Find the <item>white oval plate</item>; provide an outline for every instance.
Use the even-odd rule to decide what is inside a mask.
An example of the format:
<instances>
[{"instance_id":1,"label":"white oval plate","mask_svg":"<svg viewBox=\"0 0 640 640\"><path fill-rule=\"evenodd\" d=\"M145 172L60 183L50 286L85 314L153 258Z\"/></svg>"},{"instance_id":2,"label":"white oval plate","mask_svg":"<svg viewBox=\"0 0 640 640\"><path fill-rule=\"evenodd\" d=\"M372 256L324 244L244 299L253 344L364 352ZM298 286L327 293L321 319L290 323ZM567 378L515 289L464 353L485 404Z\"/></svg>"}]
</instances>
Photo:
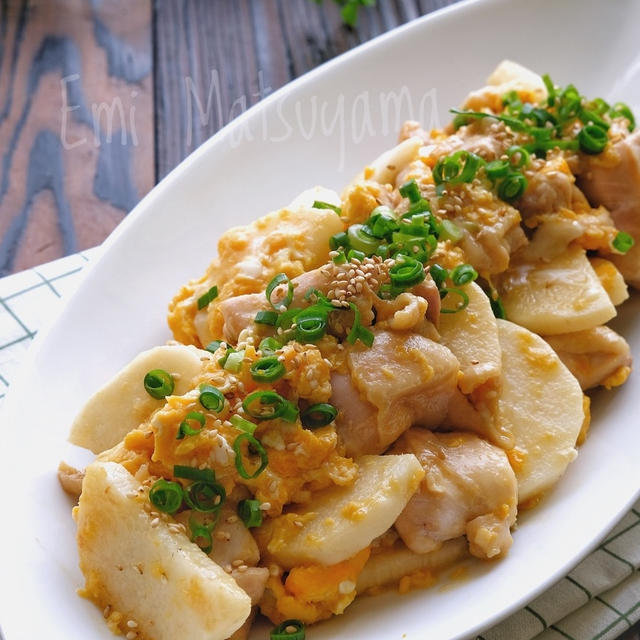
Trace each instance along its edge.
<instances>
[{"instance_id":1,"label":"white oval plate","mask_svg":"<svg viewBox=\"0 0 640 640\"><path fill-rule=\"evenodd\" d=\"M468 91L479 86L497 63L507 57L550 75L560 84L572 82L589 95L620 99L640 108L640 57L637 41L640 5L637 1L481 0L463 3L402 27L313 71L268 98L213 137L155 188L105 243L105 251L46 335L40 335L27 365L6 399L2 424L1 459L3 526L0 530L3 592L0 602L0 621L7 640L30 639L112 638L95 606L74 594L83 583L77 564L71 503L57 485L55 469L60 458L75 462L88 459L65 442L72 418L88 396L139 351L170 338L165 320L167 303L182 283L200 274L213 257L219 234L232 224L245 223L290 201L298 192L317 183L340 189L361 167L393 143L402 120L412 116L431 126L447 121L447 108L458 105ZM563 575L600 540L636 497L640 486L637 458L640 442L636 403L640 393L640 380L635 373L622 389L596 397L591 435L558 487L536 510L522 516L513 547L507 559L473 568L474 577L449 587L362 599L343 615L308 631L308 638L454 639L467 637L497 622ZM630 320L640 309L638 296L623 308L622 322L636 359L640 359L640 326ZM390 92L398 98L399 115Z\"/></svg>"}]
</instances>

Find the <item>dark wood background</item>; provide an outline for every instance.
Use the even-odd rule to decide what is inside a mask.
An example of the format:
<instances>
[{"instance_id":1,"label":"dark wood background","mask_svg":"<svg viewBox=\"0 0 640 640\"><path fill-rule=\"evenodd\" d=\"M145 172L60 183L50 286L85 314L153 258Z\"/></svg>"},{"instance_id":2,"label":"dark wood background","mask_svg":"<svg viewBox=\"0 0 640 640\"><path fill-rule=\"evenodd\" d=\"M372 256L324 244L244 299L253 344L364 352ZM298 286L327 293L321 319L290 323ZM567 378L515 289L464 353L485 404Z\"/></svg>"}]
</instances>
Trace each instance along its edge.
<instances>
[{"instance_id":1,"label":"dark wood background","mask_svg":"<svg viewBox=\"0 0 640 640\"><path fill-rule=\"evenodd\" d=\"M451 3L456 0L381 0L375 8L362 8L356 29L344 26L337 6L330 0L317 4L308 0L0 0L0 276L99 244L145 193L198 145L262 97L323 62L402 23Z\"/></svg>"},{"instance_id":2,"label":"dark wood background","mask_svg":"<svg viewBox=\"0 0 640 640\"><path fill-rule=\"evenodd\" d=\"M457 0L379 0L376 7L361 9L356 29L343 25L337 6L330 0L319 5L307 0L0 0L0 276L99 244L147 191L195 148L242 111L287 82L327 60L398 25ZM637 628L624 635L625 640L640 640Z\"/></svg>"}]
</instances>

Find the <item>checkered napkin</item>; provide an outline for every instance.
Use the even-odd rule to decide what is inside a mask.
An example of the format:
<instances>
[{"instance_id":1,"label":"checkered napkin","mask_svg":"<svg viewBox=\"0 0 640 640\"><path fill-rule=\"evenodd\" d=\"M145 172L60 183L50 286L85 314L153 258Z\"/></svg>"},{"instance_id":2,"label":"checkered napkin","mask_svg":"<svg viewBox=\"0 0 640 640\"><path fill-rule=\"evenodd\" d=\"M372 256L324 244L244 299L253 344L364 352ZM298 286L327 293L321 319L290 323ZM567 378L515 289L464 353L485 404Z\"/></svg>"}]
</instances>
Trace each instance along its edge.
<instances>
[{"instance_id":1,"label":"checkered napkin","mask_svg":"<svg viewBox=\"0 0 640 640\"><path fill-rule=\"evenodd\" d=\"M584 560L568 575L559 581L539 597L495 627L478 636L477 640L611 640L616 638L640 619L640 499L596 550ZM0 404L37 330L45 324L55 306L59 305L80 283L85 265L100 249L93 250L71 256L13 275L0 279Z\"/></svg>"}]
</instances>

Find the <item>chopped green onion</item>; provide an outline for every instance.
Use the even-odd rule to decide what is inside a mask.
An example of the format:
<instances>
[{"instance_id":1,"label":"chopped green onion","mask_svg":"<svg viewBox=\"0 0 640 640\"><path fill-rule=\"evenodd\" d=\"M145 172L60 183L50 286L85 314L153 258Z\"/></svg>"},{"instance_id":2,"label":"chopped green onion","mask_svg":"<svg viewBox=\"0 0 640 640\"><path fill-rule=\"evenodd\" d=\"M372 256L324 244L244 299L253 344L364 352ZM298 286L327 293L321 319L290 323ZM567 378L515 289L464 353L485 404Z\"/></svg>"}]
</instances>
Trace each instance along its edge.
<instances>
[{"instance_id":1,"label":"chopped green onion","mask_svg":"<svg viewBox=\"0 0 640 640\"><path fill-rule=\"evenodd\" d=\"M148 372L144 377L143 383L145 389L149 395L156 399L161 399L172 394L174 390L175 383L173 378L167 371L160 369L155 369Z\"/></svg>"},{"instance_id":2,"label":"chopped green onion","mask_svg":"<svg viewBox=\"0 0 640 640\"><path fill-rule=\"evenodd\" d=\"M351 224L347 232L351 248L355 250L360 251L367 255L372 254L377 248L380 243L379 239L371 235L371 229L364 225L360 224Z\"/></svg>"},{"instance_id":3,"label":"chopped green onion","mask_svg":"<svg viewBox=\"0 0 640 640\"><path fill-rule=\"evenodd\" d=\"M439 235L439 240L449 240L454 243L459 242L463 237L463 231L454 223L447 219L441 221L442 229Z\"/></svg>"},{"instance_id":4,"label":"chopped green onion","mask_svg":"<svg viewBox=\"0 0 640 640\"><path fill-rule=\"evenodd\" d=\"M471 182L475 177L478 170L485 162L480 156L466 150L460 150L450 155L439 158L433 170L433 176L434 180L437 185L444 183L455 184Z\"/></svg>"},{"instance_id":5,"label":"chopped green onion","mask_svg":"<svg viewBox=\"0 0 640 640\"><path fill-rule=\"evenodd\" d=\"M255 361L250 368L250 372L253 379L257 382L273 382L284 376L286 372L285 366L280 362L276 356L267 356Z\"/></svg>"},{"instance_id":6,"label":"chopped green onion","mask_svg":"<svg viewBox=\"0 0 640 640\"><path fill-rule=\"evenodd\" d=\"M288 422L293 422L297 419L298 413L298 408L275 391L256 391L245 397L242 406L246 413L253 418L260 420L269 420L277 418L281 418Z\"/></svg>"},{"instance_id":7,"label":"chopped green onion","mask_svg":"<svg viewBox=\"0 0 640 640\"><path fill-rule=\"evenodd\" d=\"M197 544L205 554L209 554L213 547L212 533L211 532L215 525L215 521L208 526L199 522L192 516L189 517L189 526L191 534L191 541ZM200 542L201 539L204 542Z\"/></svg>"},{"instance_id":8,"label":"chopped green onion","mask_svg":"<svg viewBox=\"0 0 640 640\"><path fill-rule=\"evenodd\" d=\"M509 161L503 160L496 160L491 162L486 165L485 169L487 176L490 180L494 181L505 176L509 173L510 169L510 165Z\"/></svg>"},{"instance_id":9,"label":"chopped green onion","mask_svg":"<svg viewBox=\"0 0 640 640\"><path fill-rule=\"evenodd\" d=\"M479 119L486 118L492 118L503 122L515 131L527 132L528 126L520 120L506 116L502 116L490 113L470 111L462 111L455 109L450 109L450 112L471 119L475 118Z\"/></svg>"},{"instance_id":10,"label":"chopped green onion","mask_svg":"<svg viewBox=\"0 0 640 640\"><path fill-rule=\"evenodd\" d=\"M247 420L236 414L236 415L231 416L229 420L234 427L249 434L253 435L257 427L255 423Z\"/></svg>"},{"instance_id":11,"label":"chopped green onion","mask_svg":"<svg viewBox=\"0 0 640 640\"><path fill-rule=\"evenodd\" d=\"M176 439L182 439L186 436L190 436L199 434L205 426L206 420L205 415L197 411L188 412L185 418L180 424ZM198 428L193 428L189 422L196 422L201 426Z\"/></svg>"},{"instance_id":12,"label":"chopped green onion","mask_svg":"<svg viewBox=\"0 0 640 640\"><path fill-rule=\"evenodd\" d=\"M275 326L278 318L278 312L271 310L262 310L257 312L253 322L260 324Z\"/></svg>"},{"instance_id":13,"label":"chopped green onion","mask_svg":"<svg viewBox=\"0 0 640 640\"><path fill-rule=\"evenodd\" d=\"M245 350L235 351L235 350L231 353L229 353L225 360L224 367L225 370L234 373L240 372L244 358L245 354Z\"/></svg>"},{"instance_id":14,"label":"chopped green onion","mask_svg":"<svg viewBox=\"0 0 640 640\"><path fill-rule=\"evenodd\" d=\"M194 510L204 513L209 513L217 510L223 505L226 499L226 492L224 488L221 484L201 481L197 481L190 485L185 491L184 495L186 503Z\"/></svg>"},{"instance_id":15,"label":"chopped green onion","mask_svg":"<svg viewBox=\"0 0 640 640\"><path fill-rule=\"evenodd\" d=\"M468 306L469 302L469 297L465 292L458 288L445 288L441 290L441 296L443 293L445 297L449 294L454 294L459 296L461 300L455 308L441 308L440 313L456 313L463 310Z\"/></svg>"},{"instance_id":16,"label":"chopped green onion","mask_svg":"<svg viewBox=\"0 0 640 640\"><path fill-rule=\"evenodd\" d=\"M547 102L548 106L554 106L555 102L556 93L556 89L549 75L545 73L542 77L544 83L547 90L548 95Z\"/></svg>"},{"instance_id":17,"label":"chopped green onion","mask_svg":"<svg viewBox=\"0 0 640 640\"><path fill-rule=\"evenodd\" d=\"M349 332L346 339L348 343L353 344L359 339L366 347L371 347L374 341L374 334L370 331L361 325L361 318L359 309L354 303L350 302L349 305L354 314L354 321L350 331Z\"/></svg>"},{"instance_id":18,"label":"chopped green onion","mask_svg":"<svg viewBox=\"0 0 640 640\"><path fill-rule=\"evenodd\" d=\"M411 287L418 284L424 280L425 276L423 264L417 260L407 256L403 261L398 260L389 271L391 282L394 287L403 289Z\"/></svg>"},{"instance_id":19,"label":"chopped green onion","mask_svg":"<svg viewBox=\"0 0 640 640\"><path fill-rule=\"evenodd\" d=\"M429 271L434 282L439 290L442 286L442 285L449 276L449 273L447 269L436 263L430 266Z\"/></svg>"},{"instance_id":20,"label":"chopped green onion","mask_svg":"<svg viewBox=\"0 0 640 640\"><path fill-rule=\"evenodd\" d=\"M305 632L303 623L296 619L288 619L276 626L270 633L270 640L305 640Z\"/></svg>"},{"instance_id":21,"label":"chopped green onion","mask_svg":"<svg viewBox=\"0 0 640 640\"><path fill-rule=\"evenodd\" d=\"M451 273L451 279L455 286L463 286L477 279L478 274L471 264L462 264L455 267Z\"/></svg>"},{"instance_id":22,"label":"chopped green onion","mask_svg":"<svg viewBox=\"0 0 640 640\"><path fill-rule=\"evenodd\" d=\"M223 410L225 403L225 396L220 390L210 385L205 384L201 384L199 388L200 391L199 402L205 409L219 413Z\"/></svg>"},{"instance_id":23,"label":"chopped green onion","mask_svg":"<svg viewBox=\"0 0 640 640\"><path fill-rule=\"evenodd\" d=\"M262 511L260 508L261 504L259 500L253 499L244 499L239 502L237 506L237 513L247 528L256 527L262 525Z\"/></svg>"},{"instance_id":24,"label":"chopped green onion","mask_svg":"<svg viewBox=\"0 0 640 640\"><path fill-rule=\"evenodd\" d=\"M516 168L520 168L525 167L529 164L530 158L530 154L523 146L513 145L507 149L506 154L508 157L512 166Z\"/></svg>"},{"instance_id":25,"label":"chopped green onion","mask_svg":"<svg viewBox=\"0 0 640 640\"><path fill-rule=\"evenodd\" d=\"M197 306L199 310L200 310L207 306L211 302L218 297L218 286L213 286L204 294L197 299Z\"/></svg>"},{"instance_id":26,"label":"chopped green onion","mask_svg":"<svg viewBox=\"0 0 640 640\"><path fill-rule=\"evenodd\" d=\"M215 353L222 343L222 341L220 340L215 340L210 342L210 343L206 345L205 350L206 350L212 353Z\"/></svg>"},{"instance_id":27,"label":"chopped green onion","mask_svg":"<svg viewBox=\"0 0 640 640\"><path fill-rule=\"evenodd\" d=\"M497 192L499 197L506 202L512 202L518 199L525 192L527 185L527 181L523 173L512 171L499 183Z\"/></svg>"},{"instance_id":28,"label":"chopped green onion","mask_svg":"<svg viewBox=\"0 0 640 640\"><path fill-rule=\"evenodd\" d=\"M266 298L276 311L281 310L281 307L288 308L293 299L294 289L293 284L285 273L279 273L268 283L266 290ZM280 285L286 283L287 285L287 296L277 305L272 302L271 297L275 289Z\"/></svg>"},{"instance_id":29,"label":"chopped green onion","mask_svg":"<svg viewBox=\"0 0 640 640\"><path fill-rule=\"evenodd\" d=\"M173 472L174 477L179 478L209 483L215 483L215 473L213 470L208 468L202 469L195 467L180 465L174 465Z\"/></svg>"},{"instance_id":30,"label":"chopped green onion","mask_svg":"<svg viewBox=\"0 0 640 640\"><path fill-rule=\"evenodd\" d=\"M342 247L349 248L349 240L348 236L346 232L342 231L331 236L329 240L330 249L335 251Z\"/></svg>"},{"instance_id":31,"label":"chopped green onion","mask_svg":"<svg viewBox=\"0 0 640 640\"><path fill-rule=\"evenodd\" d=\"M388 207L384 205L380 205L373 210L366 224L371 230L372 235L378 238L384 238L390 233L398 229L398 223L392 210Z\"/></svg>"},{"instance_id":32,"label":"chopped green onion","mask_svg":"<svg viewBox=\"0 0 640 640\"><path fill-rule=\"evenodd\" d=\"M612 242L612 245L614 249L623 254L627 253L635 244L633 237L628 233L623 231L619 231Z\"/></svg>"},{"instance_id":33,"label":"chopped green onion","mask_svg":"<svg viewBox=\"0 0 640 640\"><path fill-rule=\"evenodd\" d=\"M333 210L336 214L341 215L341 207L332 204L327 202L315 200L312 205L312 208L321 209L328 209Z\"/></svg>"},{"instance_id":34,"label":"chopped green onion","mask_svg":"<svg viewBox=\"0 0 640 640\"><path fill-rule=\"evenodd\" d=\"M594 124L604 129L605 130L609 130L610 126L608 122L601 118L599 114L587 109L582 109L579 115L579 119L585 124Z\"/></svg>"},{"instance_id":35,"label":"chopped green onion","mask_svg":"<svg viewBox=\"0 0 640 640\"><path fill-rule=\"evenodd\" d=\"M268 457L266 451L260 442L249 433L242 433L236 439L233 444L233 448L235 453L235 466L240 476L245 479L252 479L257 477L266 467L268 463ZM242 445L246 440L249 454L252 449L260 458L260 465L251 474L246 468L243 459Z\"/></svg>"},{"instance_id":36,"label":"chopped green onion","mask_svg":"<svg viewBox=\"0 0 640 640\"><path fill-rule=\"evenodd\" d=\"M265 337L260 343L258 349L263 355L272 355L282 347L280 343L276 338L272 337Z\"/></svg>"},{"instance_id":37,"label":"chopped green onion","mask_svg":"<svg viewBox=\"0 0 640 640\"><path fill-rule=\"evenodd\" d=\"M506 319L506 314L504 306L500 298L495 298L489 297L491 308L495 317L501 319Z\"/></svg>"},{"instance_id":38,"label":"chopped green onion","mask_svg":"<svg viewBox=\"0 0 640 640\"><path fill-rule=\"evenodd\" d=\"M415 179L411 179L399 187L399 192L402 197L409 199L411 203L415 203L419 202L422 198L419 188Z\"/></svg>"},{"instance_id":39,"label":"chopped green onion","mask_svg":"<svg viewBox=\"0 0 640 640\"><path fill-rule=\"evenodd\" d=\"M183 498L183 490L181 484L163 479L159 479L154 483L149 492L149 501L160 511L171 514L175 513L181 506Z\"/></svg>"},{"instance_id":40,"label":"chopped green onion","mask_svg":"<svg viewBox=\"0 0 640 640\"><path fill-rule=\"evenodd\" d=\"M351 261L355 259L362 261L366 258L366 254L363 252L358 250L352 249L350 249L347 254L347 261Z\"/></svg>"},{"instance_id":41,"label":"chopped green onion","mask_svg":"<svg viewBox=\"0 0 640 640\"><path fill-rule=\"evenodd\" d=\"M315 342L325 335L327 324L327 312L324 310L319 310L315 305L300 312L295 319L296 326L295 331L295 337L298 342L304 343Z\"/></svg>"},{"instance_id":42,"label":"chopped green onion","mask_svg":"<svg viewBox=\"0 0 640 640\"><path fill-rule=\"evenodd\" d=\"M630 108L626 104L621 102L616 102L611 108L609 112L610 117L614 118L617 117L622 117L626 118L629 122L629 131L632 132L635 128L635 118Z\"/></svg>"},{"instance_id":43,"label":"chopped green onion","mask_svg":"<svg viewBox=\"0 0 640 640\"><path fill-rule=\"evenodd\" d=\"M303 309L295 307L287 310L279 315L276 327L285 330L290 328L295 320L297 316Z\"/></svg>"},{"instance_id":44,"label":"chopped green onion","mask_svg":"<svg viewBox=\"0 0 640 640\"><path fill-rule=\"evenodd\" d=\"M343 249L339 250L338 255L335 255L332 259L333 263L337 265L345 264L347 262L347 258L343 250L341 250Z\"/></svg>"},{"instance_id":45,"label":"chopped green onion","mask_svg":"<svg viewBox=\"0 0 640 640\"><path fill-rule=\"evenodd\" d=\"M301 415L301 421L304 427L311 429L322 427L327 425L334 421L337 416L337 409L332 405L328 403L320 403L309 406Z\"/></svg>"},{"instance_id":46,"label":"chopped green onion","mask_svg":"<svg viewBox=\"0 0 640 640\"><path fill-rule=\"evenodd\" d=\"M607 131L598 125L592 124L594 125L587 125L581 129L578 135L578 140L581 150L588 154L599 154L604 150L608 141Z\"/></svg>"}]
</instances>

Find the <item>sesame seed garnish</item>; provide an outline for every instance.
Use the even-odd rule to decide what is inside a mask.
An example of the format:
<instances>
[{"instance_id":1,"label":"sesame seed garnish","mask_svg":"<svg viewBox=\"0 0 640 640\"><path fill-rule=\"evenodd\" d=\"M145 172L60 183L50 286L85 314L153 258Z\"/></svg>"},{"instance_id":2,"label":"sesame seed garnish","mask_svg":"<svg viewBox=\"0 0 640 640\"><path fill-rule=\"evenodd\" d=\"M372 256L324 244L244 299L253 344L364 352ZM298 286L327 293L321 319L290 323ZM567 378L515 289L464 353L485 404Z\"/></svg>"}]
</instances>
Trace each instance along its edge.
<instances>
[{"instance_id":1,"label":"sesame seed garnish","mask_svg":"<svg viewBox=\"0 0 640 640\"><path fill-rule=\"evenodd\" d=\"M103 613L104 618L108 618L111 612L112 608L112 606L110 605L108 605L104 608Z\"/></svg>"},{"instance_id":2,"label":"sesame seed garnish","mask_svg":"<svg viewBox=\"0 0 640 640\"><path fill-rule=\"evenodd\" d=\"M129 629L134 629L138 627L138 623L134 620L131 619L127 621L127 627L131 628Z\"/></svg>"},{"instance_id":3,"label":"sesame seed garnish","mask_svg":"<svg viewBox=\"0 0 640 640\"><path fill-rule=\"evenodd\" d=\"M259 509L265 511L271 508L271 503L269 502L264 502L260 504Z\"/></svg>"},{"instance_id":4,"label":"sesame seed garnish","mask_svg":"<svg viewBox=\"0 0 640 640\"><path fill-rule=\"evenodd\" d=\"M287 625L284 630L286 634L293 634L297 632L298 630L299 629L295 626L291 625Z\"/></svg>"},{"instance_id":5,"label":"sesame seed garnish","mask_svg":"<svg viewBox=\"0 0 640 640\"><path fill-rule=\"evenodd\" d=\"M233 567L239 567L239 566L244 564L244 561L240 559L233 560L232 563L231 563Z\"/></svg>"},{"instance_id":6,"label":"sesame seed garnish","mask_svg":"<svg viewBox=\"0 0 640 640\"><path fill-rule=\"evenodd\" d=\"M136 631L130 631L125 635L126 640L135 640L135 637L136 639L138 635Z\"/></svg>"},{"instance_id":7,"label":"sesame seed garnish","mask_svg":"<svg viewBox=\"0 0 640 640\"><path fill-rule=\"evenodd\" d=\"M151 523L151 527L155 528L155 527L159 526L160 522L160 521L159 517L156 517L152 519Z\"/></svg>"}]
</instances>

